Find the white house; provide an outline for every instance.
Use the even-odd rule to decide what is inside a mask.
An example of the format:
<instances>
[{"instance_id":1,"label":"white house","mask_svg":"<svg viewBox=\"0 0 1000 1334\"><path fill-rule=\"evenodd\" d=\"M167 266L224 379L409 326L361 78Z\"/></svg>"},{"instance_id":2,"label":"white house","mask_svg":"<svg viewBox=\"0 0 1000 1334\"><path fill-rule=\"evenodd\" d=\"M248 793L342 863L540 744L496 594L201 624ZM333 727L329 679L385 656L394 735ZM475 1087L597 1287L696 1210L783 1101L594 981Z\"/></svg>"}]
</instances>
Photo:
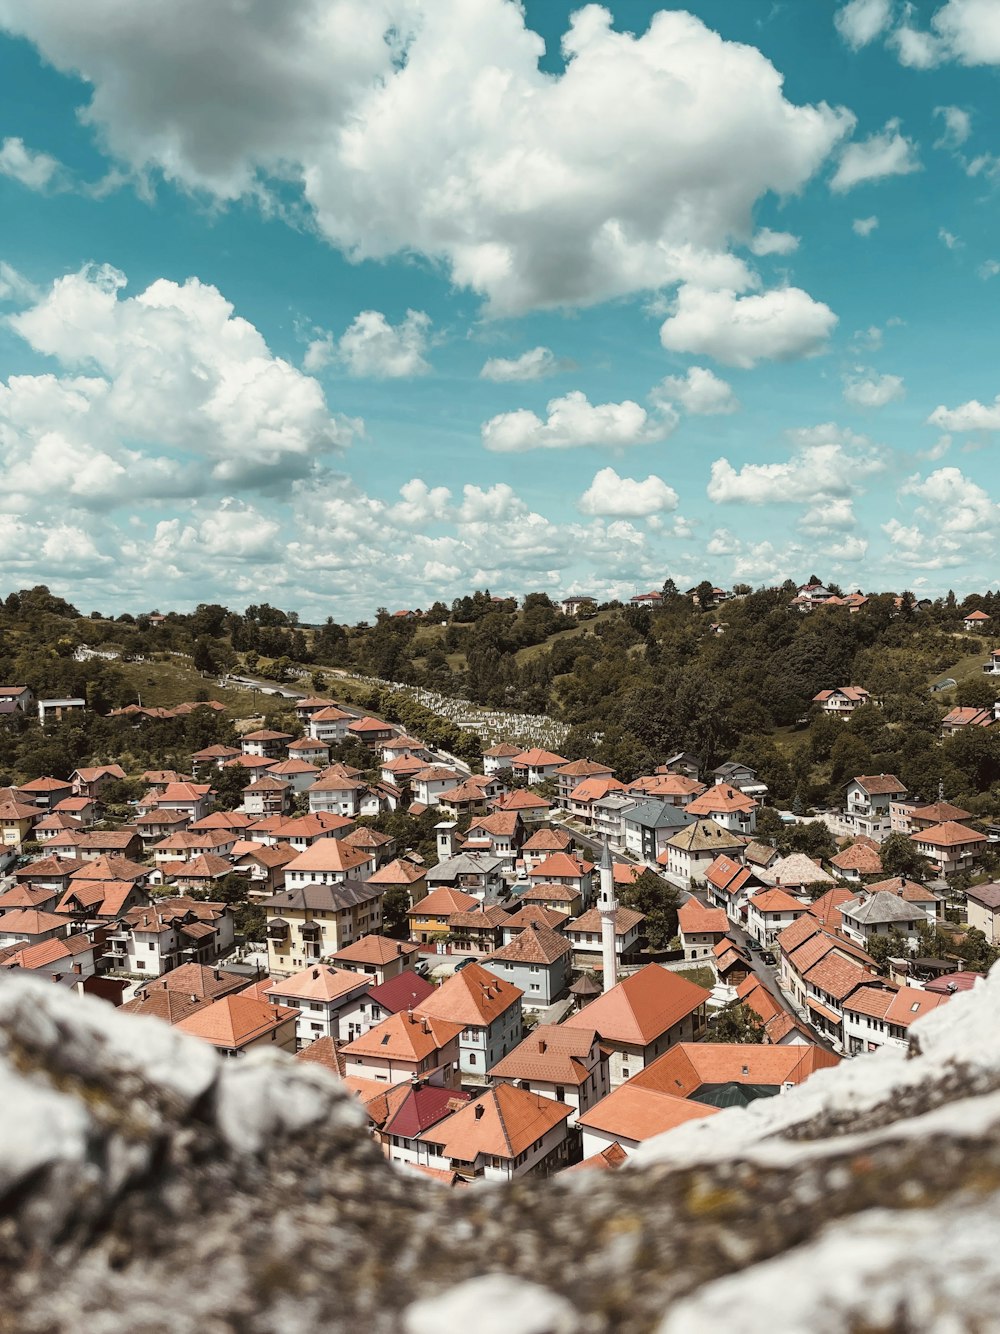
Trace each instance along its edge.
<instances>
[{"instance_id":1,"label":"white house","mask_svg":"<svg viewBox=\"0 0 1000 1334\"><path fill-rule=\"evenodd\" d=\"M511 1052L493 1067L490 1075L495 1083L507 1083L571 1107L569 1127L576 1126L577 1117L603 1098L610 1089L609 1061L595 1030L571 1029L559 1024L539 1025Z\"/></svg>"},{"instance_id":2,"label":"white house","mask_svg":"<svg viewBox=\"0 0 1000 1334\"><path fill-rule=\"evenodd\" d=\"M414 1013L461 1025L460 1048L460 1067L463 1074L481 1078L521 1040L523 1028L522 1015L522 990L473 961L451 976Z\"/></svg>"},{"instance_id":3,"label":"white house","mask_svg":"<svg viewBox=\"0 0 1000 1334\"><path fill-rule=\"evenodd\" d=\"M893 774L857 776L848 784L846 805L844 814L845 822L855 833L864 834L878 842L884 841L891 831L891 804L907 793L907 787Z\"/></svg>"},{"instance_id":4,"label":"white house","mask_svg":"<svg viewBox=\"0 0 1000 1334\"><path fill-rule=\"evenodd\" d=\"M348 1020L367 994L372 978L318 963L284 979L274 981L267 992L267 1000L299 1011L296 1027L297 1044L300 1048L322 1036L338 1040L349 1036Z\"/></svg>"}]
</instances>

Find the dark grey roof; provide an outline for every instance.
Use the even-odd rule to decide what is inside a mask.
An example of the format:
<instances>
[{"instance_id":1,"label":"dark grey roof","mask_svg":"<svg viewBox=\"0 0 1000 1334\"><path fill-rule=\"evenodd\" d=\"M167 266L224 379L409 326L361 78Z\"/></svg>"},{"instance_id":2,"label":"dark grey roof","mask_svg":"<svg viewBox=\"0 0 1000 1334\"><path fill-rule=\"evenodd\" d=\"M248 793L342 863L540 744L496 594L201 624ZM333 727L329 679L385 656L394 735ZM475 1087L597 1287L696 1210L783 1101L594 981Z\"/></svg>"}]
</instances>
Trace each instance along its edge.
<instances>
[{"instance_id":1,"label":"dark grey roof","mask_svg":"<svg viewBox=\"0 0 1000 1334\"><path fill-rule=\"evenodd\" d=\"M362 881L348 880L341 883L331 885L316 883L300 886L277 893L265 901L265 908L338 911L380 898L383 892L382 886L370 886Z\"/></svg>"},{"instance_id":2,"label":"dark grey roof","mask_svg":"<svg viewBox=\"0 0 1000 1334\"><path fill-rule=\"evenodd\" d=\"M966 891L966 898L993 910L1000 907L1000 883L991 882L991 883L969 887Z\"/></svg>"},{"instance_id":3,"label":"dark grey roof","mask_svg":"<svg viewBox=\"0 0 1000 1334\"><path fill-rule=\"evenodd\" d=\"M674 806L669 803L654 799L639 803L633 810L627 812L624 817L627 824L636 824L646 828L656 829L671 828L681 828L694 822L694 817L681 808Z\"/></svg>"},{"instance_id":4,"label":"dark grey roof","mask_svg":"<svg viewBox=\"0 0 1000 1334\"><path fill-rule=\"evenodd\" d=\"M452 883L461 875L495 875L503 868L503 861L498 858L465 853L442 860L438 865L428 870L426 876L428 883Z\"/></svg>"},{"instance_id":5,"label":"dark grey roof","mask_svg":"<svg viewBox=\"0 0 1000 1334\"><path fill-rule=\"evenodd\" d=\"M716 775L725 778L734 773L739 772L745 772L756 778L756 772L750 765L728 761L715 768L712 772Z\"/></svg>"}]
</instances>

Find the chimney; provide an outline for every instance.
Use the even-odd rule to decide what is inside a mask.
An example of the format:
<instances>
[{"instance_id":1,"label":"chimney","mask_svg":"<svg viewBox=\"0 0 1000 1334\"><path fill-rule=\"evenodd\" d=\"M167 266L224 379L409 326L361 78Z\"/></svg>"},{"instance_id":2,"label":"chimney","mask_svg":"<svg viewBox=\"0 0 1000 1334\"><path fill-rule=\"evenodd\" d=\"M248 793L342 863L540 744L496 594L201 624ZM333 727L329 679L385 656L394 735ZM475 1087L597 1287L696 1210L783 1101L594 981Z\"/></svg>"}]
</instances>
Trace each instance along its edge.
<instances>
[{"instance_id":1,"label":"chimney","mask_svg":"<svg viewBox=\"0 0 1000 1334\"><path fill-rule=\"evenodd\" d=\"M540 1054L544 1054L547 1048L547 1045L544 1039L538 1039L538 1049Z\"/></svg>"},{"instance_id":2,"label":"chimney","mask_svg":"<svg viewBox=\"0 0 1000 1334\"><path fill-rule=\"evenodd\" d=\"M478 1103L475 1108L475 1116L476 1120L480 1120L484 1114L485 1109L482 1103Z\"/></svg>"},{"instance_id":3,"label":"chimney","mask_svg":"<svg viewBox=\"0 0 1000 1334\"><path fill-rule=\"evenodd\" d=\"M197 1003L198 999L196 995L192 993L189 998L192 1003Z\"/></svg>"},{"instance_id":4,"label":"chimney","mask_svg":"<svg viewBox=\"0 0 1000 1334\"><path fill-rule=\"evenodd\" d=\"M313 980L317 980L319 977L319 968L312 968L312 976Z\"/></svg>"}]
</instances>

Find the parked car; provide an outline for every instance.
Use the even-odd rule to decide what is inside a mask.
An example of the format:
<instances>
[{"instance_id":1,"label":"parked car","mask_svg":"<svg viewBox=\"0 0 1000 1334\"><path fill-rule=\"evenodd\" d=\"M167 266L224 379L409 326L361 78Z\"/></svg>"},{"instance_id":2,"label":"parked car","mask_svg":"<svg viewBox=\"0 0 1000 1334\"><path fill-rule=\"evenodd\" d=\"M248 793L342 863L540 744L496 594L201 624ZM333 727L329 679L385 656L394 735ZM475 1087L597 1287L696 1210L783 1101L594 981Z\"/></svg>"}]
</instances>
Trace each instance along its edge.
<instances>
[{"instance_id":1,"label":"parked car","mask_svg":"<svg viewBox=\"0 0 1000 1334\"><path fill-rule=\"evenodd\" d=\"M472 956L467 956L460 960L455 966L454 972L458 972L470 964L476 962L476 959Z\"/></svg>"},{"instance_id":2,"label":"parked car","mask_svg":"<svg viewBox=\"0 0 1000 1334\"><path fill-rule=\"evenodd\" d=\"M761 958L762 962L769 966L775 966L777 962L776 957L773 952L767 950L761 951Z\"/></svg>"}]
</instances>

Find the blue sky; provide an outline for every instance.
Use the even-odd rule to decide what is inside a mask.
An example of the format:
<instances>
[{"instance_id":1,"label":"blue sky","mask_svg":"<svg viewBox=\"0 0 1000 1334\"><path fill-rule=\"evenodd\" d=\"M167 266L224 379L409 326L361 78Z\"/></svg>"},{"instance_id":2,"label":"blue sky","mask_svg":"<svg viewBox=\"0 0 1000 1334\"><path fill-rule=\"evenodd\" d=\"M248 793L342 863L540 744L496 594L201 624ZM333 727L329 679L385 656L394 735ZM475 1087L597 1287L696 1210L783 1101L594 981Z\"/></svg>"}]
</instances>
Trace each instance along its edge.
<instances>
[{"instance_id":1,"label":"blue sky","mask_svg":"<svg viewBox=\"0 0 1000 1334\"><path fill-rule=\"evenodd\" d=\"M848 587L970 591L997 584L997 355L1000 9L992 0L702 1L681 10L634 2L602 7L484 0L298 0L293 3L101 0L0 0L0 509L0 586L42 581L86 606L114 611L270 600L312 616L365 617L378 605L419 606L486 584L495 592L627 594L676 580L763 583L817 574Z\"/></svg>"}]
</instances>

